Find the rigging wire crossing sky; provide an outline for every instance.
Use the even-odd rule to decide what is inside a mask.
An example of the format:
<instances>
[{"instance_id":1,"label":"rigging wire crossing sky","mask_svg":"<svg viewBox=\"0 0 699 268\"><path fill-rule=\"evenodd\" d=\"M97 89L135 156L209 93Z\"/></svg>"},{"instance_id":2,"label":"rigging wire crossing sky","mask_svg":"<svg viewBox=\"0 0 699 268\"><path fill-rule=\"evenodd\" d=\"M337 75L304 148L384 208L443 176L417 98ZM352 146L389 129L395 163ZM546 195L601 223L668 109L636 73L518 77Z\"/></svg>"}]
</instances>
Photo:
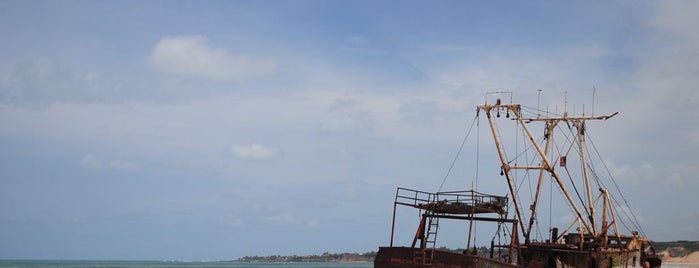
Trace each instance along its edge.
<instances>
[{"instance_id":1,"label":"rigging wire crossing sky","mask_svg":"<svg viewBox=\"0 0 699 268\"><path fill-rule=\"evenodd\" d=\"M100 259L227 260L249 255L320 254L324 252L367 252L388 244L393 197L398 186L435 192L450 169L442 190L467 190L476 181L475 162L483 164L478 170L478 190L495 194L507 194L492 145L482 121L470 138L451 170L452 161L487 91L513 91L515 101L535 108L541 88L541 110L562 111L579 114L592 112L592 90L595 86L595 115L620 113L612 119L588 125L591 138L629 201L629 206L649 237L658 241L699 239L698 211L699 173L695 152L699 149L699 64L698 1L573 2L353 1L8 1L0 1L0 156L0 259ZM488 245L492 235L482 227L477 235L479 245ZM465 237L446 238L445 246L458 246ZM397 226L403 236L414 231L415 225ZM570 218L552 218L553 224L566 224ZM548 224L541 223L538 232L547 233Z\"/></svg>"}]
</instances>

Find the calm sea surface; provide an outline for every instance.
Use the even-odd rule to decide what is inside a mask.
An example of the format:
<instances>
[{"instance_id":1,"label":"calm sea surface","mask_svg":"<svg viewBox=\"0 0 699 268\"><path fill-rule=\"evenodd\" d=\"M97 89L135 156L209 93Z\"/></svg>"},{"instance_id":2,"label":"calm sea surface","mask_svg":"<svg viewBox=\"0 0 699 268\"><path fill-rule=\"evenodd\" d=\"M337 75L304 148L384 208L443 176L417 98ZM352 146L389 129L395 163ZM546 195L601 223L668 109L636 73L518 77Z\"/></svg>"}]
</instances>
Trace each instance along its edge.
<instances>
[{"instance_id":1,"label":"calm sea surface","mask_svg":"<svg viewBox=\"0 0 699 268\"><path fill-rule=\"evenodd\" d=\"M276 262L272 263L256 262L187 262L165 261L94 261L42 260L0 260L0 268L8 268L12 267L23 268L135 268L139 267L148 268L222 268L226 267L237 268L368 268L373 267L373 263L367 262L348 263L326 262L292 263L288 263Z\"/></svg>"}]
</instances>

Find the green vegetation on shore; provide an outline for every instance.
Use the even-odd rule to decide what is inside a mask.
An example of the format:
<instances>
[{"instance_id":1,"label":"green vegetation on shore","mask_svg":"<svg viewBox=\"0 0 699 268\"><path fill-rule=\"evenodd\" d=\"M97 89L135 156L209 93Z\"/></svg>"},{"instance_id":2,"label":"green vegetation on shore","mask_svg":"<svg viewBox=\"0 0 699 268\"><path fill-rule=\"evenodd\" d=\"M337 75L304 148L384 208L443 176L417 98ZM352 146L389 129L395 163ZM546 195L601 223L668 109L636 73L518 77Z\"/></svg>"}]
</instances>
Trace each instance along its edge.
<instances>
[{"instance_id":1,"label":"green vegetation on shore","mask_svg":"<svg viewBox=\"0 0 699 268\"><path fill-rule=\"evenodd\" d=\"M668 257L682 257L691 254L691 253L699 251L699 241L694 241L678 240L680 241L662 242L653 242L653 245L657 252L667 251Z\"/></svg>"},{"instance_id":2,"label":"green vegetation on shore","mask_svg":"<svg viewBox=\"0 0 699 268\"><path fill-rule=\"evenodd\" d=\"M332 253L326 252L320 255L306 255L300 256L296 255L286 256L275 255L269 256L246 256L238 259L238 261L251 262L372 262L376 256L376 252L372 251L373 252L361 253Z\"/></svg>"},{"instance_id":3,"label":"green vegetation on shore","mask_svg":"<svg viewBox=\"0 0 699 268\"><path fill-rule=\"evenodd\" d=\"M671 247L681 247L685 249L689 252L692 252L699 251L699 241L695 241L677 240L679 241L663 242L654 242L652 243L655 249L661 251Z\"/></svg>"}]
</instances>

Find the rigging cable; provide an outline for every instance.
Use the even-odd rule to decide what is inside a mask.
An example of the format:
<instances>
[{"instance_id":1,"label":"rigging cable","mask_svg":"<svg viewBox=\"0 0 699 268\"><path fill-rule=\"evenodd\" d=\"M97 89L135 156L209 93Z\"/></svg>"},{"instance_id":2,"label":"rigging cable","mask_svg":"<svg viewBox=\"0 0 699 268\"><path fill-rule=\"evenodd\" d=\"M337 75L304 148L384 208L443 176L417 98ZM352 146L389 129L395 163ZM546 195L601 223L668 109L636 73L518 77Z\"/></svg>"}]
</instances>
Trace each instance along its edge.
<instances>
[{"instance_id":1,"label":"rigging cable","mask_svg":"<svg viewBox=\"0 0 699 268\"><path fill-rule=\"evenodd\" d=\"M620 212L629 220L631 225L637 230L642 230L639 222L631 220L634 218L631 216L629 216L629 212L633 214L633 211L629 211L622 209ZM600 179L596 172L591 163L588 163L593 176L598 184L598 187L605 189L609 189ZM623 217L619 217L618 219L622 224L628 231L633 231L626 223ZM618 207L623 208L614 195L610 195L613 203ZM596 152L601 162L604 163L599 153ZM589 139L593 146L594 148L594 142L590 139ZM645 232L642 231L642 233L645 237ZM589 149L587 154L593 155L589 153ZM611 179L611 174L610 177Z\"/></svg>"},{"instance_id":2,"label":"rigging cable","mask_svg":"<svg viewBox=\"0 0 699 268\"><path fill-rule=\"evenodd\" d=\"M515 185L515 192L517 193L517 197L519 200L519 190L522 184L518 184L517 179L518 181L518 170L516 169L512 169L513 181ZM515 129L514 133L515 141L515 148L514 153L519 152L519 138L518 133L520 130L520 126L515 121ZM518 157L516 157L510 162L514 161L514 166L516 167L518 163ZM524 181L522 178L522 182ZM509 117L509 113L508 116L506 117Z\"/></svg>"},{"instance_id":3,"label":"rigging cable","mask_svg":"<svg viewBox=\"0 0 699 268\"><path fill-rule=\"evenodd\" d=\"M571 175L566 165L564 168L573 187L580 202L584 205L584 202L583 202L578 190L574 183ZM554 146L558 152L559 155L562 155L556 139L553 138L553 134L548 138L552 139L552 142ZM573 201L567 201L569 202L565 202L574 214L576 214L576 218L582 217L582 215L577 215L577 212L573 209L572 204L569 204ZM566 196L563 193L563 189L560 188L562 187L557 187L562 196ZM585 209L585 213L589 216L588 208L585 206L582 207ZM566 154L570 152L571 149L573 144L571 143L567 153ZM564 134L562 135L566 136L567 140L570 141L570 139ZM557 127L560 128L560 126Z\"/></svg>"},{"instance_id":4,"label":"rigging cable","mask_svg":"<svg viewBox=\"0 0 699 268\"><path fill-rule=\"evenodd\" d=\"M590 216L590 213L585 205L585 203L580 195L580 191L578 191L578 187L575 186L575 182L573 181L573 177L570 173L568 166L564 166L563 169L565 170L571 185L575 191L575 195L577 195L578 199L583 206L587 215ZM566 151L565 155L568 155L573 148L573 142L568 135L564 134L562 135L566 138L566 145L569 141L570 142L570 146L569 146L567 151ZM561 154L561 150L559 148L555 138L554 140L552 135L551 135L550 139L552 139L553 144L557 151L558 151L558 155L563 155L565 154ZM563 130L559 124L558 128ZM560 131L564 133L566 132Z\"/></svg>"},{"instance_id":5,"label":"rigging cable","mask_svg":"<svg viewBox=\"0 0 699 268\"><path fill-rule=\"evenodd\" d=\"M627 231L632 231L632 227L630 229L623 217L618 217L617 219ZM612 198L612 202L618 207L622 207L615 197L615 195L608 195ZM622 209L619 213L623 213L626 218L630 220L633 218L628 214L627 210ZM630 223L633 227L637 229L641 229L637 224L632 221ZM594 170L591 170L593 176L598 177L598 176ZM602 186L601 188L608 189L605 184L601 182ZM622 215L620 214L616 214L620 216Z\"/></svg>"},{"instance_id":6,"label":"rigging cable","mask_svg":"<svg viewBox=\"0 0 699 268\"><path fill-rule=\"evenodd\" d=\"M522 152L517 155L511 160L508 161L508 164L510 164L514 161L521 156L527 152L525 151L530 151L534 146L533 144L529 144L527 148L525 148ZM541 143L543 141L543 137L536 142Z\"/></svg>"},{"instance_id":7,"label":"rigging cable","mask_svg":"<svg viewBox=\"0 0 699 268\"><path fill-rule=\"evenodd\" d=\"M635 214L628 203L628 202L613 176L612 176L611 172L608 167L604 161L602 161L602 163L606 170L617 191L621 197L625 204L627 209L633 218L633 222L635 227L639 229L639 230L643 236L647 236L645 232L639 222ZM602 159L600 154L597 148L590 138L590 143L592 144L593 148L600 159ZM612 198L618 205L618 203L612 194ZM623 208L622 211L624 211Z\"/></svg>"},{"instance_id":8,"label":"rigging cable","mask_svg":"<svg viewBox=\"0 0 699 268\"><path fill-rule=\"evenodd\" d=\"M442 188L454 166L462 151L466 141L467 141L468 137L469 137L474 125L478 118L478 109L475 117L467 133L462 142L458 151L441 183L437 192L440 192Z\"/></svg>"},{"instance_id":9,"label":"rigging cable","mask_svg":"<svg viewBox=\"0 0 699 268\"><path fill-rule=\"evenodd\" d=\"M571 142L565 155L569 155L571 150L575 150L581 158L583 156L574 145L578 142L576 137L572 134L573 130L570 126L570 124L566 124L569 127L570 135L564 132L563 136L566 138L566 143ZM591 214L586 204L580 194L578 190L570 172L566 165L564 168L566 172L572 186L576 194L588 217L589 218ZM558 127L562 129L559 125Z\"/></svg>"},{"instance_id":10,"label":"rigging cable","mask_svg":"<svg viewBox=\"0 0 699 268\"><path fill-rule=\"evenodd\" d=\"M480 121L479 116L477 111L477 118L478 118L476 123L477 127L477 131L476 136L477 134L476 149L476 158L475 177L475 189L471 189L473 190L477 190L478 189L479 171L479 160L480 152L479 154L480 140Z\"/></svg>"},{"instance_id":11,"label":"rigging cable","mask_svg":"<svg viewBox=\"0 0 699 268\"><path fill-rule=\"evenodd\" d=\"M549 232L549 236L553 235L552 234L552 206L553 196L552 191L553 187L553 177L552 179L549 175L549 184L550 188L549 195L549 216L548 214L549 222L548 228ZM552 243L556 243L557 241L557 237L551 237L551 241Z\"/></svg>"},{"instance_id":12,"label":"rigging cable","mask_svg":"<svg viewBox=\"0 0 699 268\"><path fill-rule=\"evenodd\" d=\"M476 114L477 119L476 126L477 130L476 135L477 142L476 140L476 157L475 178L475 185L473 191L477 191L478 187L479 173L479 161L480 133L480 123L479 110L477 110L477 116ZM473 243L474 247L476 246L477 226L478 221L474 222L476 223L472 223L473 229Z\"/></svg>"}]
</instances>

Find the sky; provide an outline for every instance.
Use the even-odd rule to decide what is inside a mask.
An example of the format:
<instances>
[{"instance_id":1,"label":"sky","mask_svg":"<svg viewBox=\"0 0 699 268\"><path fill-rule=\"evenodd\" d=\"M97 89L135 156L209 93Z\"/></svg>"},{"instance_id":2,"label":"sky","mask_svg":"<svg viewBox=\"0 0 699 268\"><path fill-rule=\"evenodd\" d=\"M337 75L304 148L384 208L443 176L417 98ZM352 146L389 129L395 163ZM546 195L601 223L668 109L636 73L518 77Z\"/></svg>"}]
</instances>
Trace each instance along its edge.
<instances>
[{"instance_id":1,"label":"sky","mask_svg":"<svg viewBox=\"0 0 699 268\"><path fill-rule=\"evenodd\" d=\"M325 252L369 252L389 243L394 196L397 186L436 192L488 91L512 91L514 100L535 108L541 88L540 107L560 111L566 102L572 113L591 112L593 86L595 114L620 113L611 120L591 125L588 131L615 177L647 235L655 241L699 240L698 182L697 150L699 146L699 68L699 1L398 1L0 1L0 248L0 259L230 260L249 255L319 254ZM478 189L503 195L507 192L487 130L480 122L477 142L467 142L443 188L456 191L472 187L477 176ZM417 213L399 211L405 222L397 227L398 242L410 240L417 223ZM478 243L488 245L492 235L483 227ZM486 165L475 174L475 162Z\"/></svg>"}]
</instances>

